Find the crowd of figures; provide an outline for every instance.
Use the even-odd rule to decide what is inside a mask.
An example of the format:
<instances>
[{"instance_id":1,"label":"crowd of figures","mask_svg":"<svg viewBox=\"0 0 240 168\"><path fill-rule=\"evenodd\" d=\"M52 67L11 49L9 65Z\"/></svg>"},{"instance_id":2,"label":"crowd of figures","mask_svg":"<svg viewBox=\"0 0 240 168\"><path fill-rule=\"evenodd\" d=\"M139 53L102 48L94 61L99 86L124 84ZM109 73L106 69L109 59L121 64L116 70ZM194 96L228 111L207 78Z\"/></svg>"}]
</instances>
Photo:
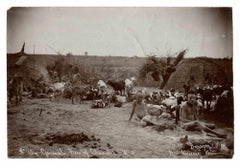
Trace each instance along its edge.
<instances>
[{"instance_id":1,"label":"crowd of figures","mask_svg":"<svg viewBox=\"0 0 240 168\"><path fill-rule=\"evenodd\" d=\"M173 89L167 90L169 91L164 90L154 91L150 94L146 94L144 90L139 91L134 102L133 109L129 120L131 120L134 113L136 113L136 116L140 119L143 126L148 124L152 124L159 125L155 122L161 118L170 118L175 119L175 124L182 123L188 123L188 125L185 124L186 129L196 129L195 127L201 127L197 129L203 130L216 135L220 137L225 137L212 131L211 128L215 128L212 124L208 125L209 124L199 123L199 116L204 115L204 113L213 113L217 117L222 118L226 118L233 117L233 93L231 88L226 89L219 85L216 85L212 87L208 86L203 88L198 87L185 90L185 92L178 91Z\"/></svg>"},{"instance_id":2,"label":"crowd of figures","mask_svg":"<svg viewBox=\"0 0 240 168\"><path fill-rule=\"evenodd\" d=\"M220 120L228 118L233 118L233 87L226 87L219 85L207 85L203 87L197 86L191 88L184 84L181 90L177 90L173 88L169 89L156 89L150 92L147 88L135 89L136 81L136 77L132 77L129 79L121 80L105 80L107 81L100 80L96 83L92 85L87 85L82 82L80 73L72 74L72 77L69 81L63 82L50 83L40 79L30 86L21 76L15 76L10 80L8 82L8 101L9 105L15 98L15 103L17 106L22 99L22 96L27 96L30 98L48 98L52 101L58 101L60 97L66 98L70 98L73 104L78 103L82 104L84 100L92 100L94 101L92 105L93 108L104 108L114 102L114 106L121 107L123 103L129 102L133 102L133 112L138 101L142 103L147 107L151 105L157 108L158 113L165 114L166 110L168 115L175 118L177 122L182 114L183 109L189 109L191 106L191 110L184 110L186 111L190 111L196 120L199 115L208 112L214 113L216 117Z\"/></svg>"},{"instance_id":3,"label":"crowd of figures","mask_svg":"<svg viewBox=\"0 0 240 168\"><path fill-rule=\"evenodd\" d=\"M202 87L198 86L192 87L185 85L179 90L173 88L169 89L156 89L149 92L149 89L142 87L136 87L136 78L134 77L123 80L100 80L93 85L87 85L82 82L80 73L77 73L73 75L71 80L64 82L49 83L43 80L38 80L31 87L21 76L15 76L10 80L8 82L8 106L17 105L22 101L22 96L26 96L29 98L49 98L49 101L55 101L59 102L60 97L71 99L72 104L80 103L80 104L87 100L91 101L91 108L104 108L112 106L121 107L126 103L132 103L132 109L129 113L129 122L134 117L137 122L143 127L151 125L157 127L157 129L170 129L175 130L178 126L188 131L200 131L207 135L225 139L228 138L226 134L215 131L216 125L208 122L202 116L212 113L218 121L230 120L233 125L233 88L219 85L207 85ZM233 140L232 142L229 148L233 148Z\"/></svg>"},{"instance_id":4,"label":"crowd of figures","mask_svg":"<svg viewBox=\"0 0 240 168\"><path fill-rule=\"evenodd\" d=\"M158 90L148 93L143 89L138 91L133 102L133 107L129 119L130 122L135 115L135 120L139 122L142 127L151 126L158 131L163 131L167 129L173 130L177 130L181 129L187 131L191 131L203 133L203 139L198 140L196 139L189 140L187 134L178 141L182 144L181 150L190 150L190 152L201 152L201 155L207 156L207 153L206 149L195 149L194 147L210 146L211 150L209 151L218 157L232 157L233 151L233 129L229 129L225 132L216 130L217 126L214 122L214 120L225 122L230 120L230 128L233 126L233 87L227 88L220 85L206 86L202 88L198 86L186 89L186 85L184 85L185 91L179 91L174 89L166 90ZM209 114L213 115L215 119L208 120ZM211 140L205 137L215 137Z\"/></svg>"}]
</instances>

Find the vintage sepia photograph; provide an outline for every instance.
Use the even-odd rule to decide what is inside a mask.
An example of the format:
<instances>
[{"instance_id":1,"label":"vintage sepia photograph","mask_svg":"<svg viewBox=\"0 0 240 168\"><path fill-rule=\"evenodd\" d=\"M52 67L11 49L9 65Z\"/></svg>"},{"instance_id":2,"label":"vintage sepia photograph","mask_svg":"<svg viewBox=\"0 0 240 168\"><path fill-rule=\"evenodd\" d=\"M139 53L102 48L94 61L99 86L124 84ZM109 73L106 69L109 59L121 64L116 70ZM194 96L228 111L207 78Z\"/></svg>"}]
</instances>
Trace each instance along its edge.
<instances>
[{"instance_id":1,"label":"vintage sepia photograph","mask_svg":"<svg viewBox=\"0 0 240 168\"><path fill-rule=\"evenodd\" d=\"M7 71L7 158L102 158L131 159L135 158L200 159L216 158L221 159L232 159L234 155L234 125L233 50L233 20L231 7L12 7L7 10Z\"/></svg>"}]
</instances>

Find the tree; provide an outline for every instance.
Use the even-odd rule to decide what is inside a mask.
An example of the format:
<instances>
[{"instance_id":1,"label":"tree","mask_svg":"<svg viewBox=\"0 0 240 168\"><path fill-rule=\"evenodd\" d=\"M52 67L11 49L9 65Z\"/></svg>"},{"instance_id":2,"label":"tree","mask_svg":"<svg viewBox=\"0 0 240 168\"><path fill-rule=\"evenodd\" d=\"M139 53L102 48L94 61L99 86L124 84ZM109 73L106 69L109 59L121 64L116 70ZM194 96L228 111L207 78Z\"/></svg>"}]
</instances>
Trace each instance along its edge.
<instances>
[{"instance_id":1,"label":"tree","mask_svg":"<svg viewBox=\"0 0 240 168\"><path fill-rule=\"evenodd\" d=\"M146 61L146 62L142 67L140 70L139 75L141 79L144 79L148 73L151 73L152 78L156 81L160 81L160 77L162 77L163 80L160 86L160 89L163 89L168 80L173 72L175 72L176 68L176 67L178 64L183 58L186 53L187 49L180 51L177 57L173 63L172 65L171 62L171 58L168 56L166 61L156 58L156 55L149 56Z\"/></svg>"},{"instance_id":2,"label":"tree","mask_svg":"<svg viewBox=\"0 0 240 168\"><path fill-rule=\"evenodd\" d=\"M72 56L74 55L70 52L65 55L68 57Z\"/></svg>"}]
</instances>

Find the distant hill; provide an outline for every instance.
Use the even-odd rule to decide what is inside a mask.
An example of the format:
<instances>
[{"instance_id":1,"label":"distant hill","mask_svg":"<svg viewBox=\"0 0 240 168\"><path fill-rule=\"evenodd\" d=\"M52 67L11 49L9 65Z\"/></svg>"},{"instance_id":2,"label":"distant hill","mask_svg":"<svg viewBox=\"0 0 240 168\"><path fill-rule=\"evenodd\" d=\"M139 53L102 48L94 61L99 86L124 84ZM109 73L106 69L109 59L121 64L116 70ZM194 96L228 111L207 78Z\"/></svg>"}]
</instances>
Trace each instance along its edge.
<instances>
[{"instance_id":1,"label":"distant hill","mask_svg":"<svg viewBox=\"0 0 240 168\"><path fill-rule=\"evenodd\" d=\"M34 55L23 53L24 54L17 53L19 54L7 54L7 67L8 77L11 77L19 71L25 76L31 77L34 80L42 76L47 80L49 80L49 77L47 73L47 66L52 66L58 59L63 58L66 63L70 65L74 65L78 67L85 73L88 73L93 75L100 79L105 79L110 78L114 79L123 78L128 78L132 76L137 76L140 66L144 63L145 59L138 57L134 57L128 58L130 57L116 56L118 57L112 56L91 56L93 55L85 56L70 56L48 55L38 54Z\"/></svg>"},{"instance_id":2,"label":"distant hill","mask_svg":"<svg viewBox=\"0 0 240 168\"><path fill-rule=\"evenodd\" d=\"M110 79L128 78L132 76L138 76L141 66L146 62L146 58L142 57L135 57L113 56L96 56L92 55L66 56L52 55L36 54L34 55L21 52L13 54L7 54L7 76L11 78L14 74L19 73L30 80L34 81L41 77L43 77L46 81L50 81L49 76L47 69L47 66L52 66L59 58L63 58L67 64L72 65L79 67L81 71L88 75L89 78L94 76L94 81L101 79ZM179 64L176 71L172 75L167 83L166 88L179 88L190 79L190 76L193 76L194 80L198 83L202 83L207 74L217 82L217 78L219 83L227 83L232 85L232 59L216 59L204 57L199 58L191 58L183 59ZM150 86L159 86L159 82L154 81L151 76L147 75L147 79L141 82L141 85Z\"/></svg>"}]
</instances>

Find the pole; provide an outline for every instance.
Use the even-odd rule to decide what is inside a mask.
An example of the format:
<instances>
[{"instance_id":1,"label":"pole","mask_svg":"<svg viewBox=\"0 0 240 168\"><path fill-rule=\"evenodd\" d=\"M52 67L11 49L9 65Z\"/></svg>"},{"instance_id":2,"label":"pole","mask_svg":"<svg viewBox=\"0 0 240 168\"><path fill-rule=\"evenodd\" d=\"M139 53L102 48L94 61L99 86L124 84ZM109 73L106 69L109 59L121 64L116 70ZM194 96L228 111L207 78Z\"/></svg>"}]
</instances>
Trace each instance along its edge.
<instances>
[{"instance_id":1,"label":"pole","mask_svg":"<svg viewBox=\"0 0 240 168\"><path fill-rule=\"evenodd\" d=\"M35 44L33 44L33 53L35 56Z\"/></svg>"}]
</instances>

